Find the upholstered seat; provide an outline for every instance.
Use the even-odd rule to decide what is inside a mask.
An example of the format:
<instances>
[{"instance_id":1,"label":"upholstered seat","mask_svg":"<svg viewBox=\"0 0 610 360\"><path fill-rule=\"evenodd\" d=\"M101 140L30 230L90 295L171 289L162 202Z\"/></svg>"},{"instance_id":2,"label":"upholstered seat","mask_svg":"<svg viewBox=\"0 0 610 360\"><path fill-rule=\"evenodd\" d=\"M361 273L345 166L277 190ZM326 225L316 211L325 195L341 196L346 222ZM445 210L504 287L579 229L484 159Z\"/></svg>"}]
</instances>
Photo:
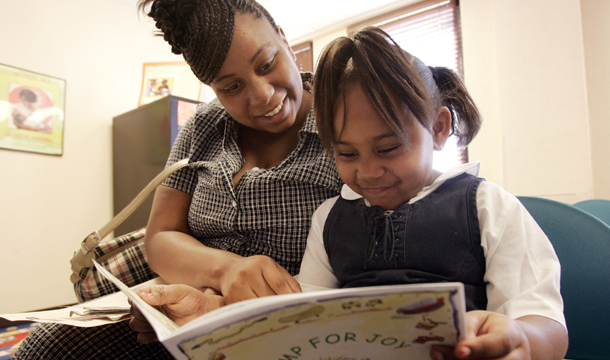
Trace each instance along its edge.
<instances>
[{"instance_id":1,"label":"upholstered seat","mask_svg":"<svg viewBox=\"0 0 610 360\"><path fill-rule=\"evenodd\" d=\"M586 212L571 205L547 199L521 196L520 200L552 242L562 266L561 291L564 301L564 309L569 335L570 345L565 359L608 359L610 355L610 266L610 226Z\"/></svg>"}]
</instances>

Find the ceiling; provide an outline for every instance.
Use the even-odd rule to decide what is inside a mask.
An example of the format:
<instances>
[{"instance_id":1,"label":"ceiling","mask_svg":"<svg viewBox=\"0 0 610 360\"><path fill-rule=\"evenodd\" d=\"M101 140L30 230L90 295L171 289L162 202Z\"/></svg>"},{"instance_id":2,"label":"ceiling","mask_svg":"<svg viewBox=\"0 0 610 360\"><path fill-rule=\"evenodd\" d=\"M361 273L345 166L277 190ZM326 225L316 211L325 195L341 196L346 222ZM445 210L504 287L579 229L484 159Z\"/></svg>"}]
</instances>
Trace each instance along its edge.
<instances>
[{"instance_id":1,"label":"ceiling","mask_svg":"<svg viewBox=\"0 0 610 360\"><path fill-rule=\"evenodd\" d=\"M359 21L405 6L419 0L258 0L272 15L278 25L282 27L289 41L294 42L321 35L325 32L338 30ZM135 7L137 0L111 0ZM304 9L302 4L307 4Z\"/></svg>"},{"instance_id":2,"label":"ceiling","mask_svg":"<svg viewBox=\"0 0 610 360\"><path fill-rule=\"evenodd\" d=\"M277 24L283 28L289 41L293 41L307 37L317 33L325 32L344 28L356 22L405 6L419 0L258 0L273 16ZM307 4L307 9L299 9L299 4Z\"/></svg>"}]
</instances>

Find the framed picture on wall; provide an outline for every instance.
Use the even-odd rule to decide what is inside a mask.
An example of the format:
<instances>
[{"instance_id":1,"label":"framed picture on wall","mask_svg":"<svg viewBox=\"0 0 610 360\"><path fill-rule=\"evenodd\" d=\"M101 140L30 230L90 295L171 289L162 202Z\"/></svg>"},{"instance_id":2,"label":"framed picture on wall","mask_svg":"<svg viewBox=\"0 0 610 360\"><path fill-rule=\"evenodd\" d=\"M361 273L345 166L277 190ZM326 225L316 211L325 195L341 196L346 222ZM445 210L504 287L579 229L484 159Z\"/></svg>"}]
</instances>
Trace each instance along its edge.
<instances>
[{"instance_id":1,"label":"framed picture on wall","mask_svg":"<svg viewBox=\"0 0 610 360\"><path fill-rule=\"evenodd\" d=\"M65 97L66 81L58 78L6 65L0 63L0 149L4 149L24 151L55 155L63 155Z\"/></svg>"},{"instance_id":2,"label":"framed picture on wall","mask_svg":"<svg viewBox=\"0 0 610 360\"><path fill-rule=\"evenodd\" d=\"M194 100L198 102L201 94L201 82L196 78L189 66L185 61L180 61L176 62L144 63L142 80L141 93L138 106L142 106L160 99L165 96L172 95Z\"/></svg>"}]
</instances>

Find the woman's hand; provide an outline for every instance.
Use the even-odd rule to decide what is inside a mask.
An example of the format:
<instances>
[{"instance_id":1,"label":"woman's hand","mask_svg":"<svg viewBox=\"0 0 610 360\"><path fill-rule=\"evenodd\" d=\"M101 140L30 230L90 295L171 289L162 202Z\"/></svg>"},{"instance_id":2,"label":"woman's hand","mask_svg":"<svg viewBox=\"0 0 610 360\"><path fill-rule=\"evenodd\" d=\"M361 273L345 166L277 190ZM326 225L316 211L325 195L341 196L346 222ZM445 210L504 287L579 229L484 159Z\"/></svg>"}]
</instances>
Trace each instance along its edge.
<instances>
[{"instance_id":1,"label":"woman's hand","mask_svg":"<svg viewBox=\"0 0 610 360\"><path fill-rule=\"evenodd\" d=\"M467 335L465 339L459 342L454 348L443 346L433 346L430 353L432 359L436 360L463 359L480 359L531 360L562 359L567 350L567 334L563 326L553 320L540 316L526 316L515 320L501 314L487 311L471 311L466 314Z\"/></svg>"},{"instance_id":2,"label":"woman's hand","mask_svg":"<svg viewBox=\"0 0 610 360\"><path fill-rule=\"evenodd\" d=\"M284 268L279 265L272 259L266 256L252 256L238 259L232 259L226 266L220 277L220 290L227 304L249 299L280 294L300 293L301 289L299 284Z\"/></svg>"},{"instance_id":3,"label":"woman's hand","mask_svg":"<svg viewBox=\"0 0 610 360\"><path fill-rule=\"evenodd\" d=\"M179 325L181 326L194 319L208 312L225 305L224 299L214 289L208 289L201 291L187 285L155 285L153 286L139 288L135 290L144 301L153 306ZM129 326L135 331L139 332L138 338L138 342L146 344L156 340L156 335L148 322L142 314L133 304L130 309L133 316Z\"/></svg>"}]
</instances>

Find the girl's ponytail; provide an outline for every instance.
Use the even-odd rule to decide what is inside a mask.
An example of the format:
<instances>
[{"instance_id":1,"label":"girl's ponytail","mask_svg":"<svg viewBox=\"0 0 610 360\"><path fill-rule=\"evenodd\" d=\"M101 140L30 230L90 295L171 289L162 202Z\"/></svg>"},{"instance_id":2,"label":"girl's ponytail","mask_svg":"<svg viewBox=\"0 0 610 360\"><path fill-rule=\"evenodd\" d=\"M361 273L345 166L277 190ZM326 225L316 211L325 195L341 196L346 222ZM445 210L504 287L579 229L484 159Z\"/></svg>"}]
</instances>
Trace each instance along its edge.
<instances>
[{"instance_id":1,"label":"girl's ponytail","mask_svg":"<svg viewBox=\"0 0 610 360\"><path fill-rule=\"evenodd\" d=\"M474 102L470 96L461 78L457 73L450 69L445 67L429 67L440 92L440 106L447 106L451 112L452 121L452 133L458 137L458 146L467 146L479 131L482 120L478 110Z\"/></svg>"}]
</instances>

